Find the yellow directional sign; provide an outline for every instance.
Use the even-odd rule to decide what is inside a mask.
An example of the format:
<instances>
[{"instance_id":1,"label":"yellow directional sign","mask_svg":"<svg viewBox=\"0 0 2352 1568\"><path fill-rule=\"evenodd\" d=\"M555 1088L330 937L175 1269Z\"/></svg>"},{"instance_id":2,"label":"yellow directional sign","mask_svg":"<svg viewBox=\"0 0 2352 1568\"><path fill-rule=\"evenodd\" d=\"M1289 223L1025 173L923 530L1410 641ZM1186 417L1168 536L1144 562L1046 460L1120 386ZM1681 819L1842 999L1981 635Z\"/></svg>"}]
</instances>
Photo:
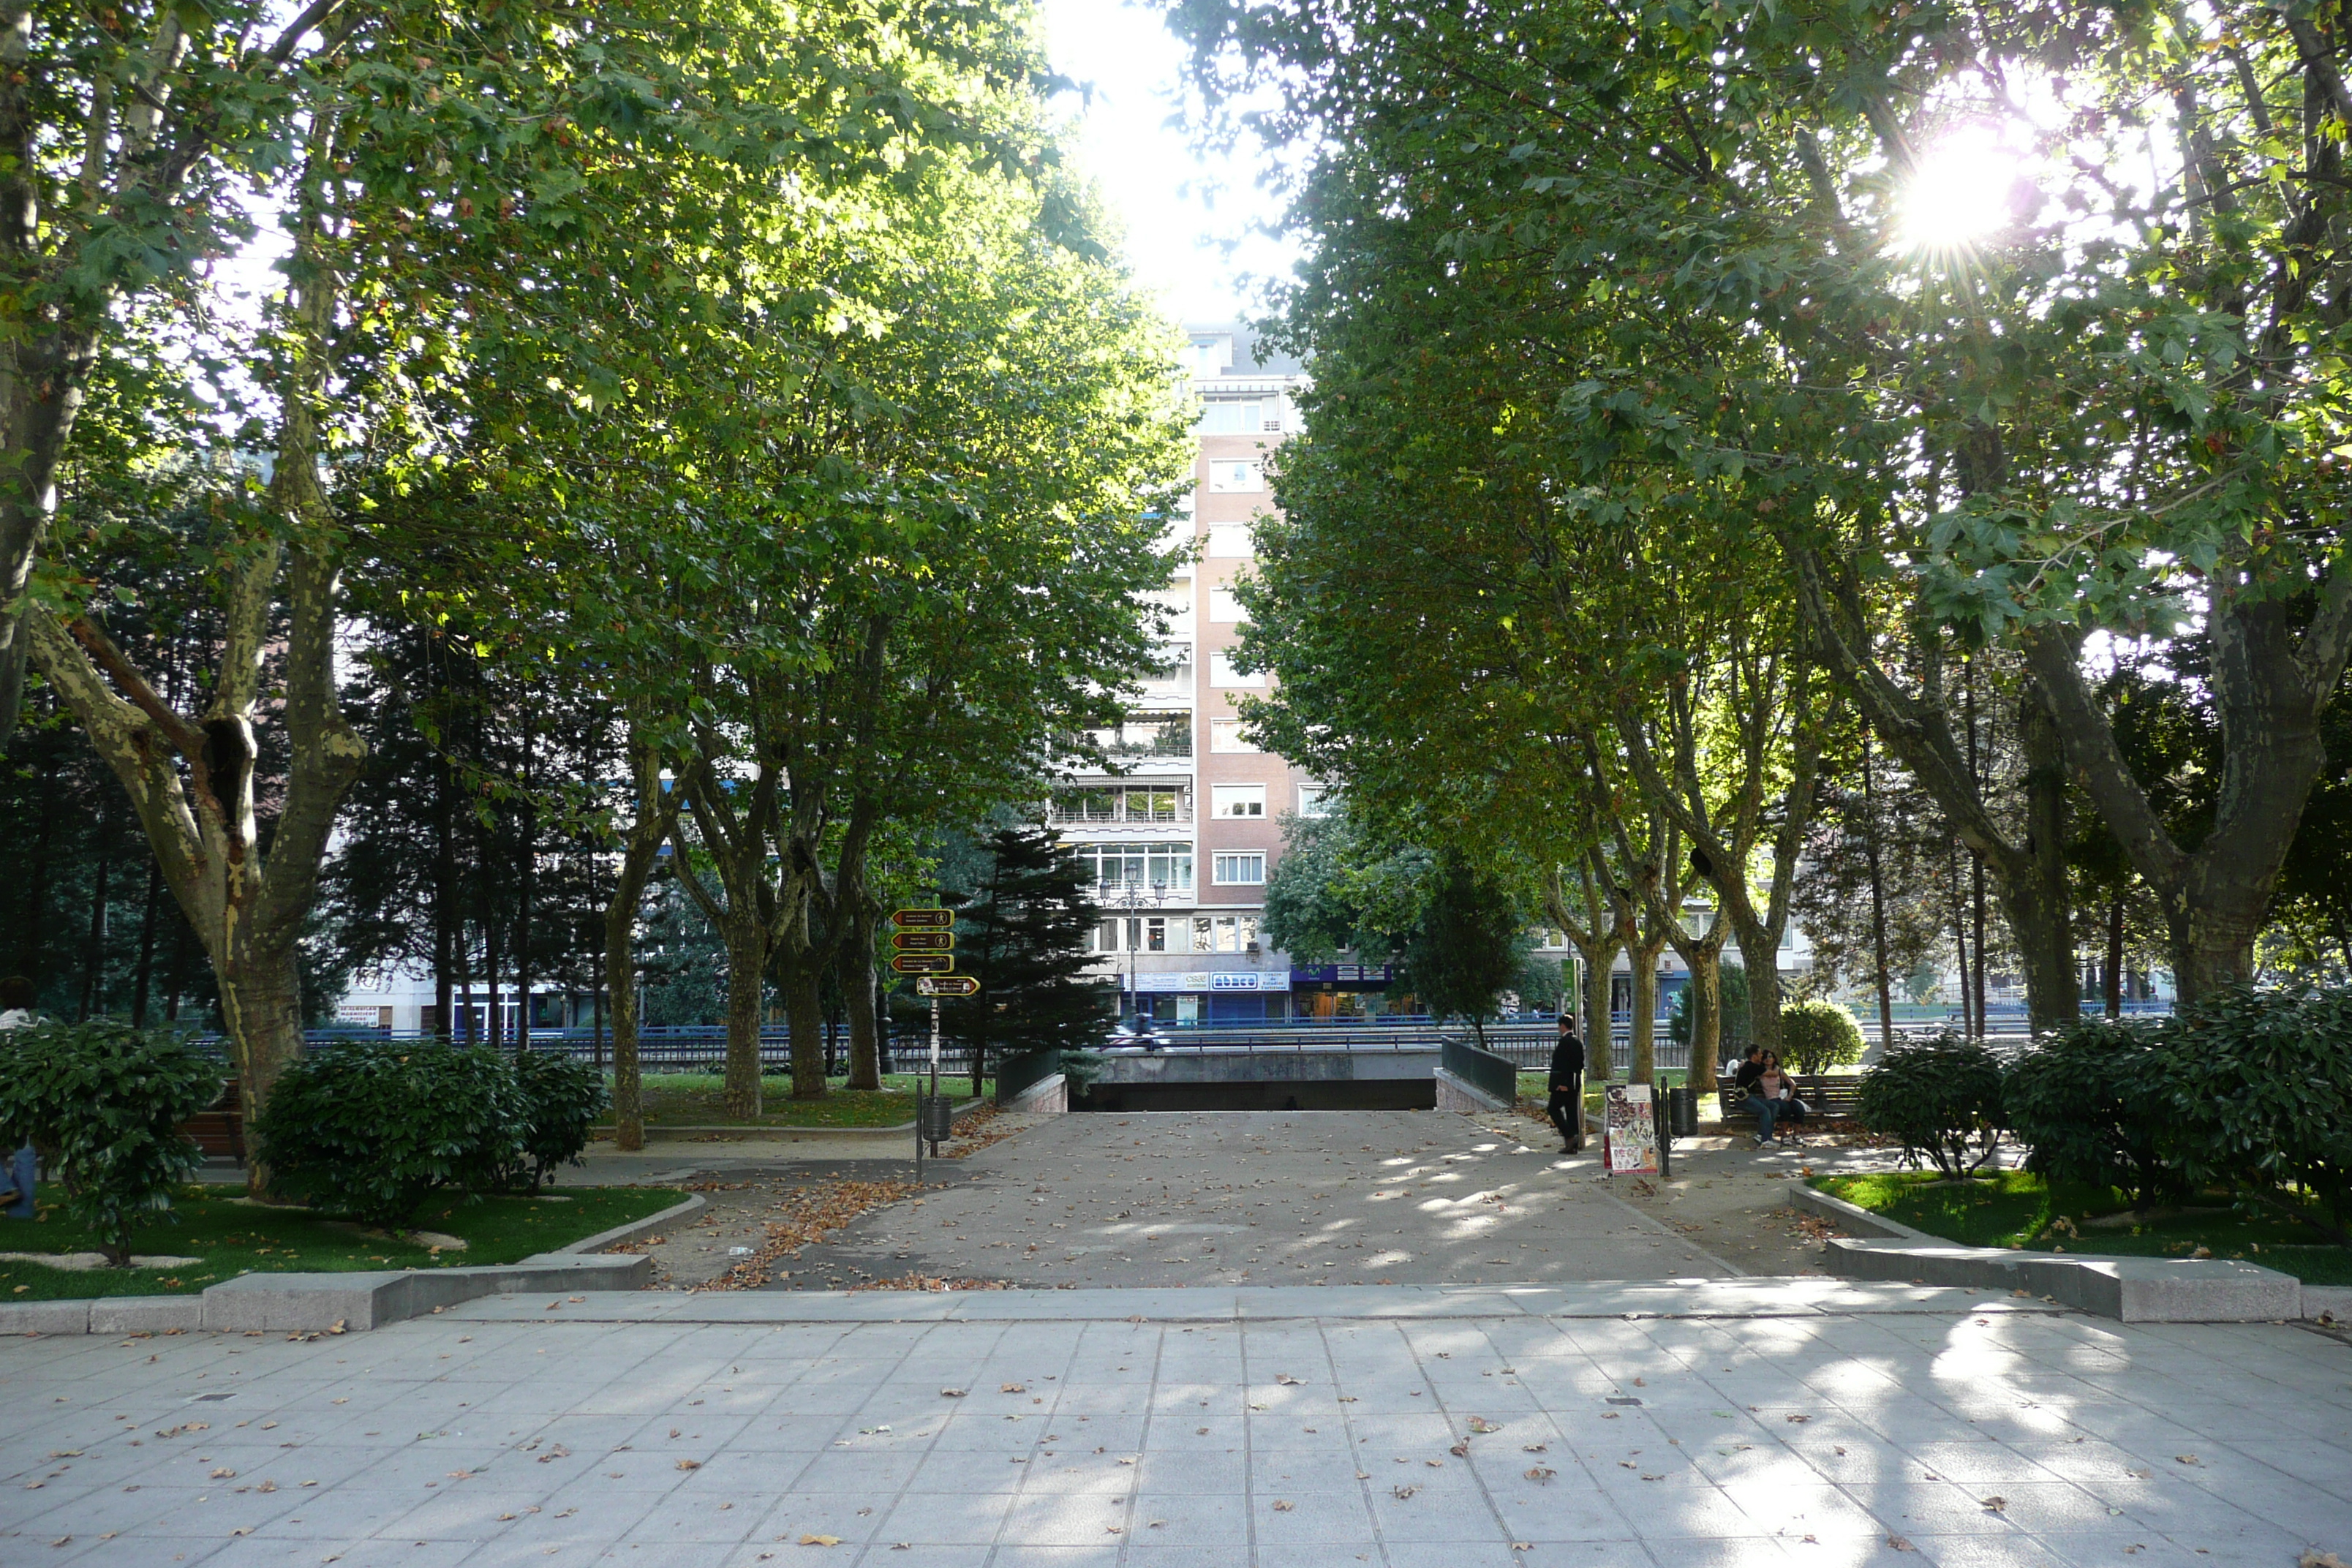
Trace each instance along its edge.
<instances>
[{"instance_id":1,"label":"yellow directional sign","mask_svg":"<svg viewBox=\"0 0 2352 1568\"><path fill-rule=\"evenodd\" d=\"M927 976L918 980L916 984L917 994L927 997L975 995L980 988L977 979L967 976Z\"/></svg>"},{"instance_id":2,"label":"yellow directional sign","mask_svg":"<svg viewBox=\"0 0 2352 1568\"><path fill-rule=\"evenodd\" d=\"M893 924L902 929L944 930L952 928L955 918L953 910L935 908L899 909L892 913Z\"/></svg>"},{"instance_id":3,"label":"yellow directional sign","mask_svg":"<svg viewBox=\"0 0 2352 1568\"><path fill-rule=\"evenodd\" d=\"M898 954L892 959L892 968L898 973L924 975L937 975L951 973L954 968L954 957L950 954Z\"/></svg>"},{"instance_id":4,"label":"yellow directional sign","mask_svg":"<svg viewBox=\"0 0 2352 1568\"><path fill-rule=\"evenodd\" d=\"M937 952L952 951L956 936L952 931L897 931L893 936L893 948L902 952Z\"/></svg>"}]
</instances>

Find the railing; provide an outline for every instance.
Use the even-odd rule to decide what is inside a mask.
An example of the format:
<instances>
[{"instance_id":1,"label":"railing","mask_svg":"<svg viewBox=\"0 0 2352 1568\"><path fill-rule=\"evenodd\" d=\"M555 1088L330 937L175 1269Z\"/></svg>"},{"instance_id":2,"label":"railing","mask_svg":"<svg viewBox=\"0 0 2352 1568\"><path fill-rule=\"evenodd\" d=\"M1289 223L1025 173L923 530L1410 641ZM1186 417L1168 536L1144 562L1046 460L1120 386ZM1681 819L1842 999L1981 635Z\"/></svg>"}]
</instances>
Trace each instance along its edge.
<instances>
[{"instance_id":1,"label":"railing","mask_svg":"<svg viewBox=\"0 0 2352 1568\"><path fill-rule=\"evenodd\" d=\"M1513 1061L1490 1050L1479 1048L1464 1039L1456 1037L1444 1041L1440 1064L1448 1072L1508 1107L1517 1100L1517 1068Z\"/></svg>"}]
</instances>

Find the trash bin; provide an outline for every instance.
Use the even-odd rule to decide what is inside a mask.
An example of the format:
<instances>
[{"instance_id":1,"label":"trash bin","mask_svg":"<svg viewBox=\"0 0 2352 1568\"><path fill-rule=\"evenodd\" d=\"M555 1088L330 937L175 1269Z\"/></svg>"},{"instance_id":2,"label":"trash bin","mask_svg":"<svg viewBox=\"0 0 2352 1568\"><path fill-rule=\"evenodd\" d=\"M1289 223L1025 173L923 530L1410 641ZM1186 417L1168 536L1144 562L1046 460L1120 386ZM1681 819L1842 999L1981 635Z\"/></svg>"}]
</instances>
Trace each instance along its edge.
<instances>
[{"instance_id":1,"label":"trash bin","mask_svg":"<svg viewBox=\"0 0 2352 1568\"><path fill-rule=\"evenodd\" d=\"M1670 1136L1685 1138L1697 1136L1697 1121L1696 1091L1687 1086L1671 1088L1666 1091Z\"/></svg>"},{"instance_id":2,"label":"trash bin","mask_svg":"<svg viewBox=\"0 0 2352 1568\"><path fill-rule=\"evenodd\" d=\"M935 1143L950 1139L952 1135L953 1115L953 1101L950 1096L940 1095L925 1098L921 1113L922 1136Z\"/></svg>"}]
</instances>

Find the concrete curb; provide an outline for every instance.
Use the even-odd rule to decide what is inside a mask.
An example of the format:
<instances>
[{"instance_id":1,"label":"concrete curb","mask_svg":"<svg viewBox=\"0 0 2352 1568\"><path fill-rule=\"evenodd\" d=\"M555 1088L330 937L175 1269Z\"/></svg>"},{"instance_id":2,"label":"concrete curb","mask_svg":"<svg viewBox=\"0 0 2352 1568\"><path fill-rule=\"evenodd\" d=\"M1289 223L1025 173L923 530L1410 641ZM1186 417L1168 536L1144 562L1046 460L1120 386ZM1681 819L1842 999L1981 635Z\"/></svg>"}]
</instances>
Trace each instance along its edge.
<instances>
[{"instance_id":1,"label":"concrete curb","mask_svg":"<svg viewBox=\"0 0 2352 1568\"><path fill-rule=\"evenodd\" d=\"M1790 1206L1811 1211L1865 1235L1937 1247L1950 1247L1950 1243L1872 1212L1809 1185L1801 1179L1790 1183L1788 1191Z\"/></svg>"},{"instance_id":2,"label":"concrete curb","mask_svg":"<svg viewBox=\"0 0 2352 1568\"><path fill-rule=\"evenodd\" d=\"M655 1268L649 1257L566 1257L551 1254L516 1265L402 1271L250 1274L210 1287L198 1296L111 1297L0 1305L0 1335L61 1335L216 1331L347 1331L379 1328L495 1294L635 1290L649 1283Z\"/></svg>"},{"instance_id":3,"label":"concrete curb","mask_svg":"<svg viewBox=\"0 0 2352 1568\"><path fill-rule=\"evenodd\" d=\"M917 1122L913 1121L880 1127L772 1126L732 1123L707 1125L646 1127L646 1133L647 1144L688 1138L723 1135L732 1141L793 1140L807 1138L844 1138L875 1140L911 1140ZM961 1102L952 1110L953 1120L960 1122L990 1102L983 1097ZM612 1129L600 1127L592 1131L593 1141L610 1142Z\"/></svg>"},{"instance_id":4,"label":"concrete curb","mask_svg":"<svg viewBox=\"0 0 2352 1568\"><path fill-rule=\"evenodd\" d=\"M2242 1261L2067 1254L1967 1247L1925 1234L1796 1183L1790 1187L1791 1205L1880 1235L1870 1238L1837 1237L1827 1243L1828 1264L1844 1278L2020 1292L2125 1322L2231 1322L2290 1321L2305 1315L2304 1288L2294 1277Z\"/></svg>"},{"instance_id":5,"label":"concrete curb","mask_svg":"<svg viewBox=\"0 0 2352 1568\"><path fill-rule=\"evenodd\" d=\"M638 1239L709 1205L706 1198L698 1194L690 1194L683 1202L638 1220L632 1221L523 1261L527 1264L548 1259L596 1253L615 1245Z\"/></svg>"},{"instance_id":6,"label":"concrete curb","mask_svg":"<svg viewBox=\"0 0 2352 1568\"><path fill-rule=\"evenodd\" d=\"M217 1284L196 1295L104 1297L26 1303L0 1303L0 1335L127 1334L213 1331L342 1331L381 1327L489 1295L545 1290L637 1289L649 1283L655 1268L649 1257L597 1257L599 1250L653 1233L708 1205L702 1194L690 1196L657 1213L511 1265L433 1269L337 1273L255 1273Z\"/></svg>"}]
</instances>

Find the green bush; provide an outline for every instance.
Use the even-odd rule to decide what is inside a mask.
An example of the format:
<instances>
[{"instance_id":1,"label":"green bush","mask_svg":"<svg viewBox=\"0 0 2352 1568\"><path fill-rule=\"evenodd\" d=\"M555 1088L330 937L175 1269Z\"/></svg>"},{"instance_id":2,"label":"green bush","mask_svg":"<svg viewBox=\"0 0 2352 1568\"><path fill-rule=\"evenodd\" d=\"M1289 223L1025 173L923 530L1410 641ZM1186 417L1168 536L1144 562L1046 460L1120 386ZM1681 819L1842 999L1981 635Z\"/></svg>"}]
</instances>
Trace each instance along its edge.
<instances>
[{"instance_id":1,"label":"green bush","mask_svg":"<svg viewBox=\"0 0 2352 1568\"><path fill-rule=\"evenodd\" d=\"M194 1173L202 1156L177 1127L219 1098L225 1078L222 1065L171 1033L101 1019L76 1025L46 1023L7 1033L5 1073L0 1071L0 1149L34 1143L61 1174L68 1215L95 1234L110 1264L127 1267L132 1230L169 1213L173 1194Z\"/></svg>"},{"instance_id":2,"label":"green bush","mask_svg":"<svg viewBox=\"0 0 2352 1568\"><path fill-rule=\"evenodd\" d=\"M473 1194L495 1185L528 1163L529 1111L511 1065L491 1049L431 1042L325 1045L299 1058L281 1074L253 1129L259 1156L283 1188L373 1224L404 1228L426 1196L440 1187Z\"/></svg>"},{"instance_id":3,"label":"green bush","mask_svg":"<svg viewBox=\"0 0 2352 1568\"><path fill-rule=\"evenodd\" d=\"M2183 1174L2192 1182L2228 1182L2246 1199L2290 1213L2340 1244L2352 1245L2352 989L2257 991L2237 984L2209 994L2174 1019L2163 1032L2161 1051L2175 1123L2175 1155ZM2314 1202L2333 1224L2313 1217Z\"/></svg>"},{"instance_id":4,"label":"green bush","mask_svg":"<svg viewBox=\"0 0 2352 1568\"><path fill-rule=\"evenodd\" d=\"M1997 1148L2003 1121L2001 1065L1982 1045L1947 1031L1933 1038L1891 1047L1860 1077L1855 1119L1867 1131L1900 1139L1906 1159L1915 1163L1924 1152L1945 1177L1957 1179L1980 1168Z\"/></svg>"},{"instance_id":5,"label":"green bush","mask_svg":"<svg viewBox=\"0 0 2352 1568\"><path fill-rule=\"evenodd\" d=\"M609 1094L603 1072L593 1065L558 1052L525 1049L510 1063L526 1124L520 1142L521 1162L503 1173L500 1184L509 1191L522 1186L535 1193L552 1171L565 1163L577 1163L597 1120L610 1105Z\"/></svg>"},{"instance_id":6,"label":"green bush","mask_svg":"<svg viewBox=\"0 0 2352 1568\"><path fill-rule=\"evenodd\" d=\"M1782 1057L1794 1072L1818 1075L1832 1067L1859 1062L1864 1051L1864 1035L1852 1015L1841 1005L1826 999L1811 999L1785 1006L1781 1012Z\"/></svg>"},{"instance_id":7,"label":"green bush","mask_svg":"<svg viewBox=\"0 0 2352 1568\"><path fill-rule=\"evenodd\" d=\"M2037 1038L2032 1048L2010 1064L2003 1079L2002 1101L2009 1131L2029 1148L2026 1168L2054 1182L2077 1182L2129 1192L2141 1210L2179 1194L2183 1183L2166 1152L2178 1120L2170 1101L2167 1063L2157 1027L2084 1018Z\"/></svg>"}]
</instances>

